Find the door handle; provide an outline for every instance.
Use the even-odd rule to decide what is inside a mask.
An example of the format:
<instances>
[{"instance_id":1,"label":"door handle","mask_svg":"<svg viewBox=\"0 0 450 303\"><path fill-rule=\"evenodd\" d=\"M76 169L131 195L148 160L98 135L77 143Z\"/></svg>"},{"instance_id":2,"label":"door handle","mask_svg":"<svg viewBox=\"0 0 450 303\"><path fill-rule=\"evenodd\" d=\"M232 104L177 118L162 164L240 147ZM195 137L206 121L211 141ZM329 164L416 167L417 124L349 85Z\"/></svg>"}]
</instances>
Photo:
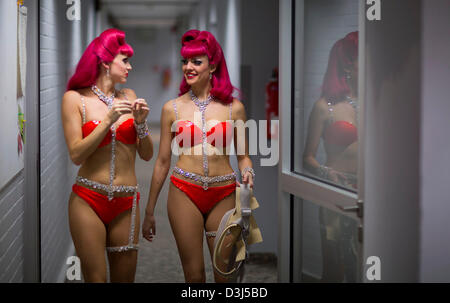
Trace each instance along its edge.
<instances>
[{"instance_id":1,"label":"door handle","mask_svg":"<svg viewBox=\"0 0 450 303\"><path fill-rule=\"evenodd\" d=\"M363 200L358 200L356 205L346 206L339 206L338 204L338 207L342 210L347 212L354 211L356 212L358 217L362 218L363 216Z\"/></svg>"}]
</instances>

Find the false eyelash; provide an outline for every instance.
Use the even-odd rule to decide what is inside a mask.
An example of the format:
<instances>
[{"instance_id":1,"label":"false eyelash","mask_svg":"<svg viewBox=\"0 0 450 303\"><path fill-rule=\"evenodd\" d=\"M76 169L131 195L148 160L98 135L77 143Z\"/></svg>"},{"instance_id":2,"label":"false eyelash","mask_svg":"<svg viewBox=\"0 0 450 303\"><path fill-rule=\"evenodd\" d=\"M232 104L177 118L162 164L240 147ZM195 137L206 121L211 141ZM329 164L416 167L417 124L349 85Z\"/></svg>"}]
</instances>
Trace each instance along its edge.
<instances>
[{"instance_id":1,"label":"false eyelash","mask_svg":"<svg viewBox=\"0 0 450 303\"><path fill-rule=\"evenodd\" d=\"M192 63L198 66L202 64L202 61L200 60L195 60L193 61L192 62ZM186 65L187 64L189 60L187 59L182 59L180 60L182 64Z\"/></svg>"}]
</instances>

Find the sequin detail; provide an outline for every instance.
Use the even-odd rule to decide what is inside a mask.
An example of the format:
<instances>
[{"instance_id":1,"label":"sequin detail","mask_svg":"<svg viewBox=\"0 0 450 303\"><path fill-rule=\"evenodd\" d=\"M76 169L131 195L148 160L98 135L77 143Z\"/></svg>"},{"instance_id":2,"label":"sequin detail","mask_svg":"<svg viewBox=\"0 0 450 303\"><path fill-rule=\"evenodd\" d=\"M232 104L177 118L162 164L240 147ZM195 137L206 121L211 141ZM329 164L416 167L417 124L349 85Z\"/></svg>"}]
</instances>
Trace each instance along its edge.
<instances>
[{"instance_id":1,"label":"sequin detail","mask_svg":"<svg viewBox=\"0 0 450 303\"><path fill-rule=\"evenodd\" d=\"M232 180L236 180L236 173L234 172L230 174L217 176L210 177L208 176L204 176L197 174L189 172L187 172L180 168L176 166L175 166L173 170L173 172L174 172L192 180L196 181L203 184L204 191L208 189L209 184Z\"/></svg>"}]
</instances>

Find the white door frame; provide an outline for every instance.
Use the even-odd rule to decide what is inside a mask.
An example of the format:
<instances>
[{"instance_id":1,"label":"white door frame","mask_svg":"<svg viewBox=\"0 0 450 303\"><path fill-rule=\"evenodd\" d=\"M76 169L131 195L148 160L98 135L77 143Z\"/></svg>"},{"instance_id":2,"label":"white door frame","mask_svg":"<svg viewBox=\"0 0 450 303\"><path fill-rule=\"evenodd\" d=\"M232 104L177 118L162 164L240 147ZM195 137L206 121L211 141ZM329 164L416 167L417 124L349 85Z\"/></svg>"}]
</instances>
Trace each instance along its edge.
<instances>
[{"instance_id":1,"label":"white door frame","mask_svg":"<svg viewBox=\"0 0 450 303\"><path fill-rule=\"evenodd\" d=\"M24 220L24 282L31 282L29 283L41 282L40 229L40 133L40 107L39 98L40 94L39 87L40 71L39 73L40 55L40 1L30 0L25 0L24 5L28 8L27 13L28 17L27 22L27 66L26 109L26 121L25 134L26 138L24 164L24 197L25 201Z\"/></svg>"},{"instance_id":2,"label":"white door frame","mask_svg":"<svg viewBox=\"0 0 450 303\"><path fill-rule=\"evenodd\" d=\"M364 195L364 129L361 124L358 131L359 137L358 194L341 189L292 172L291 165L292 136L291 125L293 112L290 107L294 99L293 76L295 65L294 58L292 53L294 40L297 54L303 50L303 44L302 33L295 34L295 23L294 16L302 15L303 0L287 0L280 1L279 51L280 88L279 93L280 107L279 111L280 115L280 155L278 199L279 203L278 262L278 282L291 282L298 279L302 266L300 258L294 260L293 251L301 251L301 241L293 241L293 230L301 228L301 223L294 227L294 221L298 221L301 216L302 207L293 201L293 196L306 200L313 201L314 203L355 219L362 225L362 219L354 212L342 211L346 207L358 206L358 200L362 203ZM364 121L364 67L365 5L361 2L359 10L359 87L360 121ZM297 215L297 220L293 219Z\"/></svg>"}]
</instances>

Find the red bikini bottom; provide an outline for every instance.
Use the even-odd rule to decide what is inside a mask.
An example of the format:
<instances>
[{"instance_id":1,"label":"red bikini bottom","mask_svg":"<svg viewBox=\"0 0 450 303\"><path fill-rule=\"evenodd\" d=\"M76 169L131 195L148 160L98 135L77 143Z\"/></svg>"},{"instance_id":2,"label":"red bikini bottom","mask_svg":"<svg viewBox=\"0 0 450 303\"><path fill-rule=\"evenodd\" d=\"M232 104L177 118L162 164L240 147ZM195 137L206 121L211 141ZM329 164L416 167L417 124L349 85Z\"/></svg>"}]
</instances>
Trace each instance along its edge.
<instances>
[{"instance_id":1,"label":"red bikini bottom","mask_svg":"<svg viewBox=\"0 0 450 303\"><path fill-rule=\"evenodd\" d=\"M210 187L205 191L202 186L188 182L184 180L171 175L170 179L173 185L175 186L186 194L202 213L204 215L210 211L213 207L215 205L226 197L235 192L236 188L236 183L229 184L224 186Z\"/></svg>"},{"instance_id":2,"label":"red bikini bottom","mask_svg":"<svg viewBox=\"0 0 450 303\"><path fill-rule=\"evenodd\" d=\"M125 197L114 197L110 202L107 196L89 189L80 185L74 184L72 188L72 191L89 204L103 222L104 224L108 224L119 214L132 208L133 202L133 196ZM140 198L140 193L137 191L137 204Z\"/></svg>"}]
</instances>

